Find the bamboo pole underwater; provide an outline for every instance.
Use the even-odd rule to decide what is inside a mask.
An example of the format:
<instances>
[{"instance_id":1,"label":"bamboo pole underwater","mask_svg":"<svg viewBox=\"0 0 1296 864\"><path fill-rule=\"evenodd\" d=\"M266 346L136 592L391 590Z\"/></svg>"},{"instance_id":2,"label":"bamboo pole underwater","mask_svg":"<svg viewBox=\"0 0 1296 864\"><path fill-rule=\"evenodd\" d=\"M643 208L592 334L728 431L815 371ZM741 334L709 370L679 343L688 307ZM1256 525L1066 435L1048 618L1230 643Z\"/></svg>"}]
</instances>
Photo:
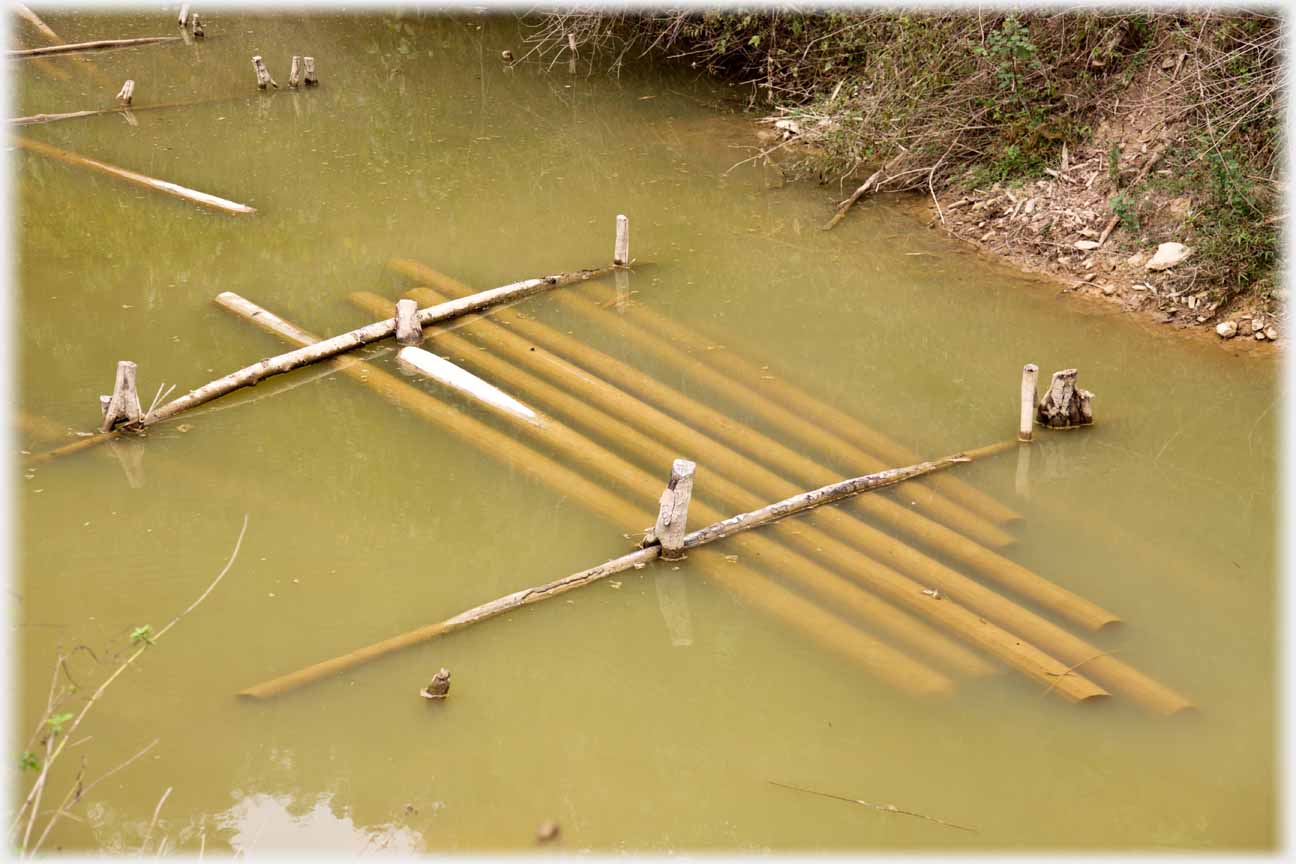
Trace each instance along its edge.
<instances>
[{"instance_id":1,"label":"bamboo pole underwater","mask_svg":"<svg viewBox=\"0 0 1296 864\"><path fill-rule=\"evenodd\" d=\"M371 660L559 595L633 568L641 568L659 558L666 560L666 547L662 544L647 547L615 558L596 566L539 586L523 589L465 611L443 621L416 629L246 689L239 696L264 699L355 667ZM680 549L688 550L827 504L918 476L921 472L941 470L962 460L958 455L944 459L848 480L790 498L682 535Z\"/></svg>"},{"instance_id":2,"label":"bamboo pole underwater","mask_svg":"<svg viewBox=\"0 0 1296 864\"><path fill-rule=\"evenodd\" d=\"M798 481L807 485L831 482L833 473L762 434L740 426L725 416L608 355L538 322L509 312L500 312L497 319L513 331L645 403L651 402L677 416L695 431L707 430L708 436L724 436L727 443L739 437L747 441L746 453L786 456L771 467L778 473L758 468L753 460L765 464L768 460L758 455L739 462L741 454L733 453L702 457L709 465L734 464L737 474L765 484L753 490L762 495L784 496ZM1118 616L1006 558L969 541L946 528L905 509L893 501L872 495L852 503L851 509L908 532L908 536L953 558L1083 627L1097 630L1119 621ZM924 579L944 578L949 582L952 571L924 554L868 524L855 523L845 528L844 514L827 516L840 530L849 531L854 541L890 562L901 561ZM446 277L441 286L451 293L469 289ZM657 420L657 429L672 426Z\"/></svg>"},{"instance_id":3,"label":"bamboo pole underwater","mask_svg":"<svg viewBox=\"0 0 1296 864\"><path fill-rule=\"evenodd\" d=\"M822 526L854 538L862 529L871 547L883 549L879 557L952 596L991 619L1015 631L1071 663L1084 663L1093 677L1126 694L1149 710L1170 715L1194 706L1185 697L1040 616L1008 600L962 574L849 517L835 508L816 514ZM516 326L504 327L480 316L471 323L475 330L482 328L496 338L488 344L498 352L512 339L516 347L509 353L518 365L529 364L534 370L552 377L559 386L592 401L600 400L600 394L620 392L541 348L542 339L525 342L512 332L525 322L506 316ZM667 434L683 425L621 393L621 401L606 410L613 411L637 411L640 422L658 437L668 437L672 445L689 451L709 464L712 457L723 458L723 452L703 451L704 442L698 433L690 431L692 437L677 439ZM785 485L761 486L759 492L770 495L783 495L775 489L790 487L786 480L775 477L775 482ZM425 287L409 292L427 303L440 296ZM770 476L768 471L753 465L747 478ZM475 350L465 354L467 360L479 361L489 353ZM435 342L442 337L434 332L429 336ZM464 328L471 322L457 321Z\"/></svg>"},{"instance_id":4,"label":"bamboo pole underwater","mask_svg":"<svg viewBox=\"0 0 1296 864\"><path fill-rule=\"evenodd\" d=\"M32 139L16 136L13 141L20 147L77 166L89 168L146 188L166 194L209 208L232 214L250 214L256 212L254 208L213 195L201 192L170 182L160 180L90 158Z\"/></svg>"},{"instance_id":5,"label":"bamboo pole underwater","mask_svg":"<svg viewBox=\"0 0 1296 864\"><path fill-rule=\"evenodd\" d=\"M15 126L37 125L102 115L129 112L138 112L224 103L234 101L247 101L252 97L231 96L149 105L119 105L107 108L49 114L45 113L8 119L9 124Z\"/></svg>"},{"instance_id":6,"label":"bamboo pole underwater","mask_svg":"<svg viewBox=\"0 0 1296 864\"><path fill-rule=\"evenodd\" d=\"M30 23L51 45L65 45L66 41L29 8L20 2L11 2L11 7L17 15ZM77 67L83 69L98 82L105 85L111 83L107 77L88 57L74 56ZM47 68L55 65L54 60L38 58L33 61ZM63 76L57 76L62 80Z\"/></svg>"},{"instance_id":7,"label":"bamboo pole underwater","mask_svg":"<svg viewBox=\"0 0 1296 864\"><path fill-rule=\"evenodd\" d=\"M889 603L868 595L862 600L859 587L825 567L848 571L869 562L811 526L802 525L799 531L776 534L784 546L798 550L789 554L765 543L763 538L746 538L739 544L745 552L777 566L781 574L799 580L807 589L855 611L886 633L967 675L988 675L993 669L968 651ZM569 414L578 414L582 428L595 430L634 450L645 462L658 464L671 458L671 453L640 432L580 402L520 368L521 364L490 360L490 355L447 333L439 333L437 339L487 362L484 371L513 388ZM639 469L547 416L523 430L550 446L558 446L591 471L603 473L616 483L632 477L633 492L644 495L654 481ZM758 508L763 500L741 490L718 474L705 470L698 496L740 509ZM350 299L367 312L390 307L389 303L378 295L358 291ZM719 519L720 510L697 501L693 511L706 519ZM826 567L814 564L806 558L820 559Z\"/></svg>"},{"instance_id":8,"label":"bamboo pole underwater","mask_svg":"<svg viewBox=\"0 0 1296 864\"><path fill-rule=\"evenodd\" d=\"M716 346L716 342L690 328L687 323L674 321L650 306L640 304L630 307L629 317L666 342L674 343L735 381L741 382L762 381L756 396L777 403L803 420L831 430L857 448L883 461L894 464L911 462L919 458L913 450L874 430L855 417L776 376L770 380L759 365L733 350ZM959 477L943 474L924 478L919 484L930 487L952 501L995 523L1018 521L1022 516ZM747 404L747 399L739 393L741 404Z\"/></svg>"},{"instance_id":9,"label":"bamboo pole underwater","mask_svg":"<svg viewBox=\"0 0 1296 864\"><path fill-rule=\"evenodd\" d=\"M823 558L850 575L852 580L877 593L880 598L947 628L969 643L983 649L1026 676L1052 685L1066 666L1014 634L961 607L959 603L925 594L926 587L805 524L795 532L788 532L783 539L786 544L798 546L803 554ZM805 579L808 574L817 577L806 585L810 590L820 590L833 574L807 561L784 558L779 562L780 574ZM541 394L549 403L565 399L561 393L515 368L507 382L517 391L523 389L530 398ZM1106 694L1087 681L1077 683L1076 693L1060 694L1077 701ZM717 489L737 490L721 478L709 476L697 486L699 494L712 494ZM575 458L587 458L597 446L587 442L570 445ZM357 301L389 309L391 303L375 295L352 295ZM749 506L752 499L740 491L729 491L726 501L739 501L738 507ZM719 512L696 500L693 508L705 519L711 519ZM611 425L617 440L633 442L633 431ZM605 463L624 461L605 452L601 461L590 465L597 471ZM777 550L752 550L768 561L777 560ZM507 374L509 366L496 364L491 370L493 374ZM466 353L475 360L489 355L469 348ZM513 356L518 359L537 353L529 348ZM438 333L434 338L439 342L458 337ZM1016 445L1012 442L985 449L996 450ZM631 473L638 470L626 464L620 471ZM421 289L420 298L432 296L428 289ZM912 640L899 630L890 632ZM555 421L545 421L551 431ZM833 515L835 511L823 511L820 515Z\"/></svg>"},{"instance_id":10,"label":"bamboo pole underwater","mask_svg":"<svg viewBox=\"0 0 1296 864\"><path fill-rule=\"evenodd\" d=\"M645 508L640 508L524 444L371 364L360 362L340 370L365 384L383 397L446 429L453 435L554 488L594 513L626 529L652 521ZM950 679L851 626L848 622L769 580L759 578L747 567L722 565L708 570L708 574L740 597L856 661L885 682L912 694L945 694L953 689ZM228 291L216 297L217 304L284 340L306 345L317 341L314 336ZM293 679L284 685L262 690L251 688L241 695L272 695L308 682L292 675L276 680ZM362 648L360 663L414 642L389 642L393 643L376 654ZM309 681L333 673L328 668Z\"/></svg>"}]
</instances>

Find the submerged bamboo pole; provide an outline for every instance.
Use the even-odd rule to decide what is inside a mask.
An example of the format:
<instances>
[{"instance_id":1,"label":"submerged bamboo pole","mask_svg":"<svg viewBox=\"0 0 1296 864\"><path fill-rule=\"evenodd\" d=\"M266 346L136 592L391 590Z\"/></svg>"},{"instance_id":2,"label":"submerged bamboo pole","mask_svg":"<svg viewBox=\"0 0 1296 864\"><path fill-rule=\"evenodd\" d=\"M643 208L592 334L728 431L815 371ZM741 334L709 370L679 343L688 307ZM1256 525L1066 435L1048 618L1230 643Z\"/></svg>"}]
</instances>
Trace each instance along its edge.
<instances>
[{"instance_id":1,"label":"submerged bamboo pole","mask_svg":"<svg viewBox=\"0 0 1296 864\"><path fill-rule=\"evenodd\" d=\"M28 21L49 43L56 45L66 44L65 40L51 28L27 6L19 2L11 2L11 6L16 14ZM75 57L79 67L84 69L90 76L103 84L110 83L106 75L99 70L88 58L80 57ZM49 70L60 80L65 80L67 76L54 65L54 61L37 57L33 62Z\"/></svg>"},{"instance_id":2,"label":"submerged bamboo pole","mask_svg":"<svg viewBox=\"0 0 1296 864\"><path fill-rule=\"evenodd\" d=\"M15 137L14 141L19 147L51 157L70 164L90 168L149 189L171 195L205 207L233 214L250 214L256 212L254 208L169 182L156 179L65 150L46 143L22 137Z\"/></svg>"},{"instance_id":3,"label":"submerged bamboo pole","mask_svg":"<svg viewBox=\"0 0 1296 864\"><path fill-rule=\"evenodd\" d=\"M8 119L9 124L15 126L35 125L116 113L135 112L213 104L246 99L246 97L218 97L220 98L202 99L140 106L134 105L128 106L120 105L108 108L58 113L45 113Z\"/></svg>"},{"instance_id":4,"label":"submerged bamboo pole","mask_svg":"<svg viewBox=\"0 0 1296 864\"><path fill-rule=\"evenodd\" d=\"M146 426L162 422L182 412L248 386L252 386L267 378L327 359L362 346L395 335L396 319L391 317L339 335L260 361L200 387L158 408L144 421ZM416 321L423 327L495 305L505 303L549 289L573 284L607 274L610 268L584 270L525 280L478 293L471 296L419 310Z\"/></svg>"},{"instance_id":5,"label":"submerged bamboo pole","mask_svg":"<svg viewBox=\"0 0 1296 864\"><path fill-rule=\"evenodd\" d=\"M7 51L7 55L12 59L20 59L82 53L115 48L167 42L182 41L180 36L156 36L124 39L97 40L88 42L53 45L29 49Z\"/></svg>"},{"instance_id":6,"label":"submerged bamboo pole","mask_svg":"<svg viewBox=\"0 0 1296 864\"><path fill-rule=\"evenodd\" d=\"M443 621L419 628L245 689L238 695L249 698L265 699L356 667L386 655L590 584L629 569L643 567L660 557L665 559L665 544L649 546L540 586L523 589L465 611ZM680 542L681 549L691 549L864 492L870 491L949 467L966 458L956 455L944 459L854 478L794 496L748 513L742 513L682 536Z\"/></svg>"},{"instance_id":7,"label":"submerged bamboo pole","mask_svg":"<svg viewBox=\"0 0 1296 864\"><path fill-rule=\"evenodd\" d=\"M807 485L831 481L833 473L762 434L733 422L729 418L608 355L540 323L502 310L497 317L514 332L579 366L640 401L656 403L687 422L691 428L727 441L744 440L744 452L755 454L754 461L735 452L695 454L709 465L732 466L731 478L742 476L763 484L753 490L762 495L782 496L799 481ZM904 509L894 501L873 496L853 502L851 508L906 532L907 536L953 558L1064 617L1090 629L1100 629L1120 620L1114 614L1020 565L967 540L949 529ZM858 522L846 525L838 514L831 514L832 526L885 561L897 563L924 579L956 580L951 569L870 525ZM655 416L655 429L675 429L675 425ZM674 441L672 445L682 449L699 446L694 438L688 444ZM455 293L467 287L442 283L442 287ZM777 474L755 464L773 461Z\"/></svg>"},{"instance_id":8,"label":"submerged bamboo pole","mask_svg":"<svg viewBox=\"0 0 1296 864\"><path fill-rule=\"evenodd\" d=\"M634 505L607 489L507 435L372 365L361 362L346 366L341 372L359 380L385 398L442 427L460 439L552 486L576 503L626 529L650 520L646 510ZM847 622L740 565L722 565L706 572L739 596L851 658L889 684L909 693L940 694L949 692L954 686L949 679L855 628ZM317 341L314 336L228 291L217 297L217 304L287 341L307 346ZM288 688L275 687L262 693L271 696Z\"/></svg>"},{"instance_id":9,"label":"submerged bamboo pole","mask_svg":"<svg viewBox=\"0 0 1296 864\"><path fill-rule=\"evenodd\" d=\"M944 627L971 644L981 648L1028 677L1051 685L1066 667L1025 640L950 601L933 602L924 591L927 586L865 556L810 525L801 525L796 532L787 532L779 539L808 557L799 560L775 548L753 549L749 554L759 555L768 563L777 563L782 574L806 580L807 589L821 593L832 581L832 570L823 570L807 558L819 558L887 601ZM509 352L513 362L491 362L491 352L475 351L454 335L438 333L433 337L438 345L459 348L469 363L480 364L530 399L564 407L564 414L584 414L588 419L581 425L596 428L620 446L659 456L637 431L581 406L579 400L519 369L532 356L541 364L553 361L533 345ZM720 501L740 507L755 506L752 495L719 476L708 475L697 489L720 496ZM724 458L723 449L705 449L705 440L699 437L686 442L673 442L709 464L710 458ZM922 650L930 650L909 630L900 630L889 617L872 619L889 628L886 632ZM1074 692L1061 695L1078 701L1105 694L1087 681L1074 683ZM574 458L588 459L598 448L586 441L567 446ZM353 294L353 302L389 309L388 301L373 294ZM596 471L622 460L605 452L588 466ZM563 388L599 398L570 378L564 380ZM693 506L702 518L710 520L717 511L698 501ZM624 464L616 470L621 477L633 475L638 470ZM1003 606L1017 608L988 591L983 594ZM428 288L417 291L420 300L436 296ZM842 515L831 510L819 513L821 517L837 517ZM557 421L546 421L545 428L553 433ZM998 450L1013 446L1010 442L987 449ZM652 426L654 433L661 433L663 426ZM478 320L477 327L490 322ZM560 441L556 433L548 438Z\"/></svg>"},{"instance_id":10,"label":"submerged bamboo pole","mask_svg":"<svg viewBox=\"0 0 1296 864\"><path fill-rule=\"evenodd\" d=\"M1056 625L1006 599L960 573L853 519L835 508L817 513L819 524L837 536L850 539L928 586L932 586L1071 663L1084 663L1090 675L1154 712L1172 714L1193 707L1185 697ZM631 416L654 436L694 455L710 468L724 461L727 453L723 447L707 446L707 439L667 416L643 404L543 349L540 330L527 330L527 341L511 331L520 329L521 319L500 315L515 326L507 328L479 316L454 322L461 328L471 327L491 350L465 349L463 358L476 366L487 363L494 355L512 360L490 366L491 375L544 404L559 405L562 397L509 376L525 365L549 378L571 395L562 411L566 416L580 416L578 395L612 413ZM763 494L777 496L792 486L759 466L749 464L744 479ZM642 442L633 428L605 425L605 436L621 447L642 447L650 458L663 458ZM426 287L409 292L422 302L434 302L440 296ZM712 492L725 489L723 477L709 477L705 487ZM811 543L821 542L818 536L805 537L811 526L801 526L798 538ZM446 334L434 332L428 335L438 344L446 344ZM596 428L600 420L579 420L585 428ZM854 577L860 575L856 567L842 565Z\"/></svg>"}]
</instances>

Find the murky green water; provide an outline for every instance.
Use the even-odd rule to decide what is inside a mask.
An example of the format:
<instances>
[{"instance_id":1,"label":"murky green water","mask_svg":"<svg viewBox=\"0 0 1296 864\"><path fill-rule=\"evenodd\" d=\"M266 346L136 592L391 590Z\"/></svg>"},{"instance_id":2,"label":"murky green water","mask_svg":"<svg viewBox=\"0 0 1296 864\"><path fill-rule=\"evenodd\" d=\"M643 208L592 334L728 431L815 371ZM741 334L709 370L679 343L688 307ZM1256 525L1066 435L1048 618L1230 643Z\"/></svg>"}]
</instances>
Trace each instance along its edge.
<instances>
[{"instance_id":1,"label":"murky green water","mask_svg":"<svg viewBox=\"0 0 1296 864\"><path fill-rule=\"evenodd\" d=\"M252 219L219 215L35 155L14 151L18 266L16 315L21 411L89 430L118 358L137 360L146 401L163 380L182 391L280 349L280 343L210 305L218 291L234 290L323 335L370 320L344 300L355 289L397 294L408 283L383 267L390 256L417 258L478 288L608 261L615 213L631 216L633 256L656 266L632 277L636 301L684 321L932 457L1012 435L1019 366L1080 367L1103 424L1035 447L1027 497L1016 493L1014 455L959 468L959 475L1023 513L1009 557L1121 614L1126 625L1091 641L1193 698L1199 714L1163 720L1118 699L1100 707L1066 705L1008 669L935 702L903 696L695 573L650 568L496 620L266 704L236 701L240 688L620 554L641 524L616 525L337 374L240 406L312 374L299 372L156 430L141 444L143 485L136 489L106 448L16 474L16 752L42 714L54 657L84 644L69 666L81 683L98 681L138 625L160 627L204 589L227 557L245 512L251 523L237 564L214 594L106 693L52 780L61 793L83 755L93 777L158 737L151 753L93 791L50 841L65 848L137 849L163 791L171 787L149 847L362 850L528 849L542 820L557 820L568 850L793 849L1268 848L1275 842L1276 375L1273 362L1182 339L1053 296L1057 291L967 254L886 201L860 205L838 230L821 233L832 196L750 164L751 126L706 107L724 94L686 74L628 69L619 80L530 64L503 69L499 51L526 52L510 20L211 14L205 45L151 47L94 56L95 79L78 62L14 66L21 113L106 106L123 78L137 80L136 104L234 95L220 104L30 127L31 138L258 207ZM540 296L521 309L723 408L706 387ZM171 32L168 14L47 17L68 41ZM292 53L315 55L324 86L309 92L252 93L251 54L261 53L282 85ZM975 834L770 786L772 780L898 806L979 829ZM451 700L431 706L416 695L440 665L454 670ZM20 432L16 444L33 451L63 442ZM677 638L683 602L691 645ZM674 576L667 601L654 581Z\"/></svg>"}]
</instances>

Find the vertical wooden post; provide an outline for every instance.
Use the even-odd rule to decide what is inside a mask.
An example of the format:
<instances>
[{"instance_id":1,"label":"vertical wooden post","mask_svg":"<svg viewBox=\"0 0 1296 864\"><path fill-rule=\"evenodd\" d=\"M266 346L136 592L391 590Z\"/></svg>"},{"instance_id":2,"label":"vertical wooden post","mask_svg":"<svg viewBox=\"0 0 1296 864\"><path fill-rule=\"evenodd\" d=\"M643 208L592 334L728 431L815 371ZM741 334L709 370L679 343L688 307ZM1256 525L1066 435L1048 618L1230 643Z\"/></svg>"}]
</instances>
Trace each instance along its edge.
<instances>
[{"instance_id":1,"label":"vertical wooden post","mask_svg":"<svg viewBox=\"0 0 1296 864\"><path fill-rule=\"evenodd\" d=\"M681 560L684 556L682 546L686 528L687 517L696 466L694 462L684 459L677 459L673 462L670 480L659 501L659 511L655 526L645 538L644 545L658 544L662 547L661 558L665 560Z\"/></svg>"},{"instance_id":2,"label":"vertical wooden post","mask_svg":"<svg viewBox=\"0 0 1296 864\"><path fill-rule=\"evenodd\" d=\"M406 298L398 301L396 305L396 329L395 338L398 343L405 346L419 346L423 340L422 327L416 316L418 305L415 300Z\"/></svg>"},{"instance_id":3,"label":"vertical wooden post","mask_svg":"<svg viewBox=\"0 0 1296 864\"><path fill-rule=\"evenodd\" d=\"M186 3L182 3L179 11L178 20L178 27L185 28L189 15L190 4Z\"/></svg>"},{"instance_id":4,"label":"vertical wooden post","mask_svg":"<svg viewBox=\"0 0 1296 864\"><path fill-rule=\"evenodd\" d=\"M568 66L569 74L575 75L576 71L576 67L577 47L574 33L567 33L567 40L570 54Z\"/></svg>"},{"instance_id":5,"label":"vertical wooden post","mask_svg":"<svg viewBox=\"0 0 1296 864\"><path fill-rule=\"evenodd\" d=\"M205 37L205 31L201 23L198 12L194 12L192 16L192 34L195 39L201 39Z\"/></svg>"},{"instance_id":6,"label":"vertical wooden post","mask_svg":"<svg viewBox=\"0 0 1296 864\"><path fill-rule=\"evenodd\" d=\"M133 79L127 79L116 96L117 101L124 106L130 106L132 102L135 83Z\"/></svg>"},{"instance_id":7,"label":"vertical wooden post","mask_svg":"<svg viewBox=\"0 0 1296 864\"><path fill-rule=\"evenodd\" d=\"M141 419L142 413L136 386L136 364L131 361L118 361L114 391L104 411L104 420L100 431L105 432L111 431L119 419L129 423Z\"/></svg>"},{"instance_id":8,"label":"vertical wooden post","mask_svg":"<svg viewBox=\"0 0 1296 864\"><path fill-rule=\"evenodd\" d=\"M316 76L315 71L314 58L311 56L303 56L304 74L304 84L306 87L317 86L319 82Z\"/></svg>"},{"instance_id":9,"label":"vertical wooden post","mask_svg":"<svg viewBox=\"0 0 1296 864\"><path fill-rule=\"evenodd\" d=\"M257 87L261 90L266 90L268 85L271 85L278 89L278 85L273 79L270 74L260 55L254 55L252 61L257 78Z\"/></svg>"},{"instance_id":10,"label":"vertical wooden post","mask_svg":"<svg viewBox=\"0 0 1296 864\"><path fill-rule=\"evenodd\" d=\"M613 265L619 267L627 266L629 261L629 232L628 217L620 214L616 218L616 235L614 251Z\"/></svg>"},{"instance_id":11,"label":"vertical wooden post","mask_svg":"<svg viewBox=\"0 0 1296 864\"><path fill-rule=\"evenodd\" d=\"M292 55L290 74L288 81L288 86L292 89L296 89L300 83L300 69L301 57L297 55Z\"/></svg>"},{"instance_id":12,"label":"vertical wooden post","mask_svg":"<svg viewBox=\"0 0 1296 864\"><path fill-rule=\"evenodd\" d=\"M1018 440L1027 443L1032 440L1034 419L1037 401L1038 366L1034 364L1026 364L1023 368L1021 381L1020 400L1020 412Z\"/></svg>"}]
</instances>

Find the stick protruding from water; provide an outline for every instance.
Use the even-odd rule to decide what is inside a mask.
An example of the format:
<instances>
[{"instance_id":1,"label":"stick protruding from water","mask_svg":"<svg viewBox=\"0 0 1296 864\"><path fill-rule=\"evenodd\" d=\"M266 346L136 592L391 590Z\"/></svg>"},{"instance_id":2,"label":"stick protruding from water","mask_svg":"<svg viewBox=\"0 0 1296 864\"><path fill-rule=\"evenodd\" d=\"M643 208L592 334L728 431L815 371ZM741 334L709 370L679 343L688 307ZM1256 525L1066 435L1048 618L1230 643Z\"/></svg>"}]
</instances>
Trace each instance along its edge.
<instances>
[{"instance_id":1,"label":"stick protruding from water","mask_svg":"<svg viewBox=\"0 0 1296 864\"><path fill-rule=\"evenodd\" d=\"M1026 364L1023 368L1021 381L1020 400L1020 412L1018 440L1024 443L1028 443L1032 441L1034 418L1037 401L1037 388L1039 367L1035 364Z\"/></svg>"}]
</instances>

